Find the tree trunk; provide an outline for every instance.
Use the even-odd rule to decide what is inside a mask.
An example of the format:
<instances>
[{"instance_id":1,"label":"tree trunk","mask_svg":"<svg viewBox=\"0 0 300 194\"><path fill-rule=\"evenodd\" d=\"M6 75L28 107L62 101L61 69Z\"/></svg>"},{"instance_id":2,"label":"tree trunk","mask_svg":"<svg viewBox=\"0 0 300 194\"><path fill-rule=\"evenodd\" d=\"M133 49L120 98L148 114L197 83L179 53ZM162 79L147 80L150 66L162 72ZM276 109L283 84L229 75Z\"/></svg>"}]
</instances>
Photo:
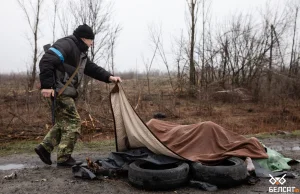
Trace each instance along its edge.
<instances>
[{"instance_id":1,"label":"tree trunk","mask_svg":"<svg viewBox=\"0 0 300 194\"><path fill-rule=\"evenodd\" d=\"M196 22L195 7L196 5L195 0L191 0L190 10L191 18L191 25L190 50L190 55L189 59L190 67L190 76L189 80L190 86L190 93L192 92L193 94L193 89L196 84L195 73L194 53L195 41L195 25L196 27L195 20Z\"/></svg>"},{"instance_id":2,"label":"tree trunk","mask_svg":"<svg viewBox=\"0 0 300 194\"><path fill-rule=\"evenodd\" d=\"M269 93L271 89L272 75L272 68L273 52L273 28L274 28L272 24L271 26L271 38L270 53L269 65L268 78L268 89Z\"/></svg>"},{"instance_id":3,"label":"tree trunk","mask_svg":"<svg viewBox=\"0 0 300 194\"><path fill-rule=\"evenodd\" d=\"M34 86L36 78L36 66L38 58L38 47L37 43L38 39L38 30L39 20L40 12L40 8L42 1L43 0L38 0L37 5L37 11L35 21L33 34L34 36L34 47L33 60L32 69L28 84L28 90L32 90Z\"/></svg>"},{"instance_id":4,"label":"tree trunk","mask_svg":"<svg viewBox=\"0 0 300 194\"><path fill-rule=\"evenodd\" d=\"M298 8L297 6L295 15L294 30L293 35L292 48L290 62L289 72L289 76L291 76L294 72L295 74L294 70L295 71L294 65L294 61L293 59L295 54L294 53L295 38L296 32L297 22Z\"/></svg>"}]
</instances>

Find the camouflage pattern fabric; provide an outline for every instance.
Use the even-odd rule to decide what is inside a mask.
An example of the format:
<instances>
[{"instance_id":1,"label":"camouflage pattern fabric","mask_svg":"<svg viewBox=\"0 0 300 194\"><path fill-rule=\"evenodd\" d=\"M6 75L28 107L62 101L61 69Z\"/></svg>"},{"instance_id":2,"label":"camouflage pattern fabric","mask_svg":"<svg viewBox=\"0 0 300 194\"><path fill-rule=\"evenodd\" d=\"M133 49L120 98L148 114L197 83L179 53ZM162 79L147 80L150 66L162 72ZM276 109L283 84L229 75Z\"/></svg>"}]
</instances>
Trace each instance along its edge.
<instances>
[{"instance_id":1,"label":"camouflage pattern fabric","mask_svg":"<svg viewBox=\"0 0 300 194\"><path fill-rule=\"evenodd\" d=\"M60 163L65 161L69 158L73 151L77 139L80 134L81 130L81 120L76 108L75 103L73 98L64 96L59 96L56 101L55 118L55 124L50 130L44 138L42 143L41 143L44 148L50 153L52 152L55 146L58 146L57 151L57 162Z\"/></svg>"}]
</instances>

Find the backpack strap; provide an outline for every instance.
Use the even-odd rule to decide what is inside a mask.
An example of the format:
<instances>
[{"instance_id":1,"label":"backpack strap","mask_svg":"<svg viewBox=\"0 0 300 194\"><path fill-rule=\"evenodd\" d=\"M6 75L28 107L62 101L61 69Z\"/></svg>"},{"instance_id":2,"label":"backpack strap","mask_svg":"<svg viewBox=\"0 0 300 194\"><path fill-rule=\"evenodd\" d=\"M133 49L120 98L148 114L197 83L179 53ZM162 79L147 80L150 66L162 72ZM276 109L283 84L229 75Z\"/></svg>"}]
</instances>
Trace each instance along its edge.
<instances>
[{"instance_id":1,"label":"backpack strap","mask_svg":"<svg viewBox=\"0 0 300 194\"><path fill-rule=\"evenodd\" d=\"M77 66L75 71L74 72L63 87L58 91L58 95L59 97L71 82L78 71L80 66L80 64L77 65L79 66Z\"/></svg>"}]
</instances>

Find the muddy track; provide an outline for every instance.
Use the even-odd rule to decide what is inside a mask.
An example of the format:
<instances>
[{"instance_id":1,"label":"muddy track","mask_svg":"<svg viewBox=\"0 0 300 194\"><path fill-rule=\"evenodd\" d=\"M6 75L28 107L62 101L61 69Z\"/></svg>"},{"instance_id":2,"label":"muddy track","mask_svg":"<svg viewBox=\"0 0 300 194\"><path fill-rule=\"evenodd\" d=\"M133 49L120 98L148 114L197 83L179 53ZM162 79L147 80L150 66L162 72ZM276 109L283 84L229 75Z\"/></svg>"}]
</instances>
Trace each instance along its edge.
<instances>
[{"instance_id":1,"label":"muddy track","mask_svg":"<svg viewBox=\"0 0 300 194\"><path fill-rule=\"evenodd\" d=\"M21 164L25 165L25 168L16 170L0 170L0 193L2 194L18 193L22 194L26 193L30 194L39 193L47 194L48 193L86 193L90 194L95 193L116 193L129 194L152 193L147 191L140 190L133 187L129 184L126 176L115 179L94 180L92 181L74 178L70 168L57 168L55 163L51 166L47 166L42 163L36 155L32 154L16 154L14 155L6 156L0 158L0 167L7 164ZM284 156L296 159L300 159L300 149L299 151L300 142L299 138L269 138L261 140L265 145L279 150ZM268 193L268 190L271 185L268 178L261 178L257 184L253 185L244 184L233 188L225 189L220 189L216 192L221 193L239 194L254 193ZM94 160L101 157L107 157L111 150L99 153L86 150L83 150L73 154L78 159L84 160L87 156ZM176 193L190 194L197 193L210 193L195 188L187 187L183 187L176 190ZM300 188L300 178L296 179L287 178L286 181L285 186L290 186ZM10 180L3 179L3 177L10 174L15 171L16 171L18 178ZM300 174L300 164L292 165L292 170ZM154 192L153 193L174 193L174 191ZM56 154L52 154L52 160L55 161Z\"/></svg>"}]
</instances>

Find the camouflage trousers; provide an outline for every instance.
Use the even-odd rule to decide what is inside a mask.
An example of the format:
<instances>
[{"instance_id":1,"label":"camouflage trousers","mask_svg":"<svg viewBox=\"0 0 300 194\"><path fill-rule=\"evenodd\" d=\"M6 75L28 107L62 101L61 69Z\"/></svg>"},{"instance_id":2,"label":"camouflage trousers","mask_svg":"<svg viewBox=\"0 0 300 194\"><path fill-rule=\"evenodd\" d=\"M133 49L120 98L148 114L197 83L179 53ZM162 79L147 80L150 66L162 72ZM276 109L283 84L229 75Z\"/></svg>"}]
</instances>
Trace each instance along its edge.
<instances>
[{"instance_id":1,"label":"camouflage trousers","mask_svg":"<svg viewBox=\"0 0 300 194\"><path fill-rule=\"evenodd\" d=\"M79 137L81 130L81 120L76 108L75 104L74 99L70 97L61 96L56 99L55 120L55 124L50 130L44 138L41 144L50 154L53 150L56 145L57 147L57 161L58 163L66 161L72 153L76 143L78 137Z\"/></svg>"}]
</instances>

